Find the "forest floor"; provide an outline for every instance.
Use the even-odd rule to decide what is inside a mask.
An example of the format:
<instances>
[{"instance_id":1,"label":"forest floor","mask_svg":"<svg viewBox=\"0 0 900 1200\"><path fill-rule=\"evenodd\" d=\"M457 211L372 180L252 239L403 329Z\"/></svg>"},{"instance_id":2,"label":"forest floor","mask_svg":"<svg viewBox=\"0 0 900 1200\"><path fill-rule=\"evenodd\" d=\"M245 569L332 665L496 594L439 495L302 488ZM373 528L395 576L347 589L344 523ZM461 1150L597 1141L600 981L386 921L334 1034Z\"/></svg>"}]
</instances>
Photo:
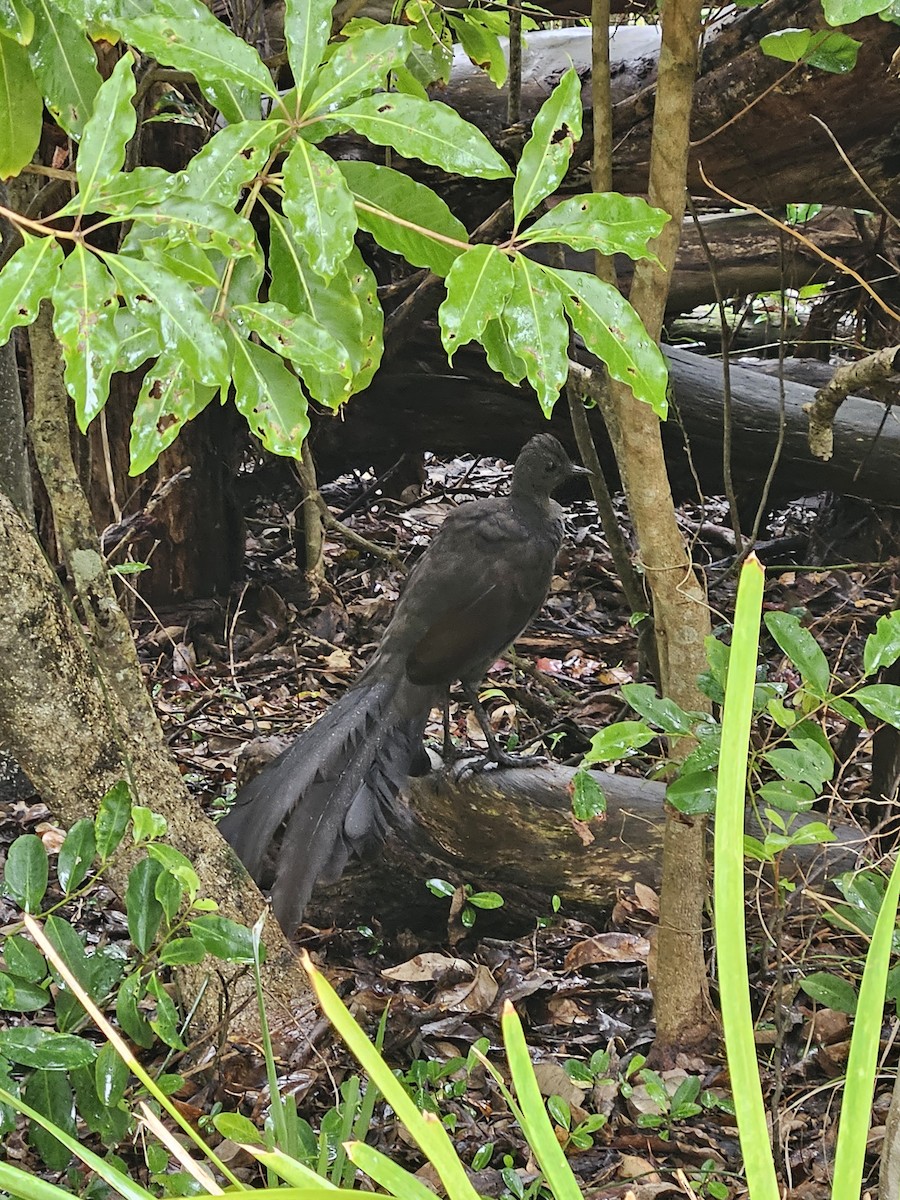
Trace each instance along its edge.
<instances>
[{"instance_id":1,"label":"forest floor","mask_svg":"<svg viewBox=\"0 0 900 1200\"><path fill-rule=\"evenodd\" d=\"M723 1052L688 1057L658 1075L644 1063L654 1038L649 982L659 904L654 887L641 883L623 890L603 923L564 910L535 912L528 927L486 936L478 909L471 929L449 920L445 936L381 928L375 912L348 928L303 927L301 939L372 1037L385 1010L384 1055L423 1106L440 1112L480 1194L508 1200L543 1200L534 1163L495 1082L468 1053L476 1042L501 1063L499 1015L506 999L516 1004L552 1118L585 1194L594 1199L742 1195L741 1160ZM255 739L287 739L306 725L353 679L377 641L403 580L399 566L329 533L325 549L327 584L311 604L295 559L296 493L285 487L281 498L261 500L248 515L248 579L226 605L190 605L155 619L136 613L140 654L172 749L199 801L214 815L228 805L244 769L242 750ZM837 889L799 886L779 907L766 869L748 870L748 939L761 1072L787 1195L806 1200L827 1196L850 1028L853 984L860 976L867 940L841 920ZM617 688L640 678L635 632L591 503L564 495L568 533L548 602L516 648L537 670L497 662L483 690L498 733L521 747L536 744L558 760L575 763L598 728L628 715ZM859 678L862 643L879 616L897 605L899 562L792 566L816 520L815 507L797 504L772 519L766 606L801 613L842 679ZM509 474L505 465L489 460L429 461L424 488L392 498L376 494L347 520L356 533L411 563L452 504L492 493ZM333 1158L355 1063L323 1021L309 1042L282 1048L283 1085ZM864 861L876 870L844 898L868 920L866 902L878 889L879 859L863 817L871 763L872 731L847 731L840 722L828 729L839 763L833 788L820 802L822 820L856 829ZM193 1073L178 1096L185 1111L198 1118L218 1105L261 1121L267 1102L264 1067L256 1048L229 1045L212 1072ZM679 516L707 575L715 627L724 632L735 594L725 508L714 500L703 510L685 505ZM875 1187L882 1129L897 1063L894 1003L888 1006L867 1165L869 1186ZM52 845L53 824L40 802L22 800L1 807L0 845L22 832L36 832ZM369 1141L414 1170L422 1164L392 1113L378 1104ZM372 479L346 477L323 490L335 514L352 504ZM478 737L461 696L451 709L455 735L476 741ZM84 907L78 928L120 920L100 905ZM792 680L776 646L767 642L770 677ZM627 762L630 773L650 773L659 744ZM251 1180L256 1169L238 1152L231 1166Z\"/></svg>"}]
</instances>

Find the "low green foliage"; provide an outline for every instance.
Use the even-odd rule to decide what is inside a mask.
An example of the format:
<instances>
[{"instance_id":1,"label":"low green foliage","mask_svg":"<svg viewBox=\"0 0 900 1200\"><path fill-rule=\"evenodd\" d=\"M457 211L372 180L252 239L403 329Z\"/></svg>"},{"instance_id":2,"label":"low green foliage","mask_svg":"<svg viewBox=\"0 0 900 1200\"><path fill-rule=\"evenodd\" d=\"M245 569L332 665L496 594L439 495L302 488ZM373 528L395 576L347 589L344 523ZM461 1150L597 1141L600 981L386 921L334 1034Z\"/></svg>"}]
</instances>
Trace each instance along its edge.
<instances>
[{"instance_id":1,"label":"low green foliage","mask_svg":"<svg viewBox=\"0 0 900 1200\"><path fill-rule=\"evenodd\" d=\"M476 891L469 883L458 887L446 880L438 878L432 878L426 881L426 886L433 895L452 899L460 893L461 906L459 910L459 919L464 928L471 929L475 923L478 910L490 910L502 907L504 903L503 897L495 891Z\"/></svg>"}]
</instances>

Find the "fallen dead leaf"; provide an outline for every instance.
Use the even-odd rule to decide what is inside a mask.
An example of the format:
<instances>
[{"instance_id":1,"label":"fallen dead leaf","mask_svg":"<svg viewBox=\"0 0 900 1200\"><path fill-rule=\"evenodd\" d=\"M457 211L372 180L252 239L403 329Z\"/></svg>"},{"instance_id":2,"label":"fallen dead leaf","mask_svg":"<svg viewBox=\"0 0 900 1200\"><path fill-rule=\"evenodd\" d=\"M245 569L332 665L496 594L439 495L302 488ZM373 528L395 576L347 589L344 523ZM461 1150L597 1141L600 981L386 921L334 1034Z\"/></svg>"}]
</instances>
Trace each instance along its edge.
<instances>
[{"instance_id":1,"label":"fallen dead leaf","mask_svg":"<svg viewBox=\"0 0 900 1200\"><path fill-rule=\"evenodd\" d=\"M384 977L404 982L419 982L432 981L454 970L467 977L472 976L473 966L462 958L453 957L436 952L427 952L416 956L395 967L384 969L381 973Z\"/></svg>"},{"instance_id":2,"label":"fallen dead leaf","mask_svg":"<svg viewBox=\"0 0 900 1200\"><path fill-rule=\"evenodd\" d=\"M650 942L646 938L625 932L610 932L586 939L578 943L567 953L564 966L566 971L572 971L592 963L619 961L633 961L646 962L650 951Z\"/></svg>"},{"instance_id":3,"label":"fallen dead leaf","mask_svg":"<svg viewBox=\"0 0 900 1200\"><path fill-rule=\"evenodd\" d=\"M544 1060L534 1064L534 1072L541 1094L546 1097L557 1095L571 1105L582 1106L584 1099L584 1091L573 1082L560 1064L553 1060Z\"/></svg>"}]
</instances>

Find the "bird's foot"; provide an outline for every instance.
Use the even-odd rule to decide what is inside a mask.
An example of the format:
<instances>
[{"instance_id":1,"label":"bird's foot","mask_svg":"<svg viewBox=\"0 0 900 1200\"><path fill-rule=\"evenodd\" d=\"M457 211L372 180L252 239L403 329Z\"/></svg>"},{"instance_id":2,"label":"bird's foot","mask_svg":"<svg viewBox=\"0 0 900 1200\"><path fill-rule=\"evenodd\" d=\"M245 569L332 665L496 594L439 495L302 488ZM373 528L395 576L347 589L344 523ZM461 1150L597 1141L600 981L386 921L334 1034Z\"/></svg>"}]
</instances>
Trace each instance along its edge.
<instances>
[{"instance_id":1,"label":"bird's foot","mask_svg":"<svg viewBox=\"0 0 900 1200\"><path fill-rule=\"evenodd\" d=\"M461 779L467 775L501 768L529 768L545 764L548 760L544 754L527 755L523 754L514 754L497 747L486 754L476 753L469 751L459 756L457 760L471 757L471 761L465 762L460 771Z\"/></svg>"}]
</instances>

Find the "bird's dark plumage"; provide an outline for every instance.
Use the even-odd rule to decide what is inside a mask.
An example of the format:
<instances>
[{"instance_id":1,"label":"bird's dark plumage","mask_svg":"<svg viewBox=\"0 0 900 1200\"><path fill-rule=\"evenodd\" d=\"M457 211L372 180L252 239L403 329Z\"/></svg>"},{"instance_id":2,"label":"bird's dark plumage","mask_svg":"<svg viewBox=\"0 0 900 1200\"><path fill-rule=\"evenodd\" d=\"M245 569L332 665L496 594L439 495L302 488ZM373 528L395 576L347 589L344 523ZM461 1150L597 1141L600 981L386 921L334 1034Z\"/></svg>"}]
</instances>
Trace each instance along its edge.
<instances>
[{"instance_id":1,"label":"bird's dark plumage","mask_svg":"<svg viewBox=\"0 0 900 1200\"><path fill-rule=\"evenodd\" d=\"M411 572L378 649L369 665L342 698L240 792L233 808L219 827L252 874L257 876L276 833L284 825L272 896L275 915L289 933L297 925L316 883L336 881L351 855L384 838L398 793L424 759L422 740L428 715L456 679L473 686L535 616L547 594L562 536L561 508L550 498L553 490L581 468L574 467L555 436L540 433L525 445L514 467L510 494L464 504L450 513Z\"/></svg>"}]
</instances>

